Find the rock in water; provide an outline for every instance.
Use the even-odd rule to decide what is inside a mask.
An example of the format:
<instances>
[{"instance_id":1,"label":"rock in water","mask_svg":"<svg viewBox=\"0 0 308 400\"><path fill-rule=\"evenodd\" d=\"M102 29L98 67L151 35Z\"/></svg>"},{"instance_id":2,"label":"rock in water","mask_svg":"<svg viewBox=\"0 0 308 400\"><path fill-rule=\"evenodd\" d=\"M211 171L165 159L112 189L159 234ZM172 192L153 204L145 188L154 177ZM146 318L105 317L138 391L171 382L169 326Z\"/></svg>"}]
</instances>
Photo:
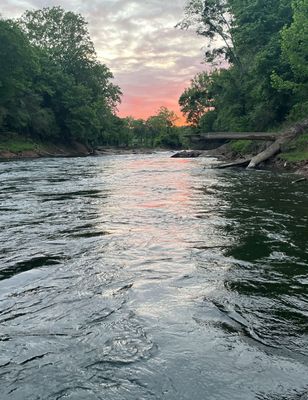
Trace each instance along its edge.
<instances>
[{"instance_id":1,"label":"rock in water","mask_svg":"<svg viewBox=\"0 0 308 400\"><path fill-rule=\"evenodd\" d=\"M192 150L189 151L185 150L184 151L178 152L171 156L171 158L195 158L199 157L202 153L202 151Z\"/></svg>"}]
</instances>

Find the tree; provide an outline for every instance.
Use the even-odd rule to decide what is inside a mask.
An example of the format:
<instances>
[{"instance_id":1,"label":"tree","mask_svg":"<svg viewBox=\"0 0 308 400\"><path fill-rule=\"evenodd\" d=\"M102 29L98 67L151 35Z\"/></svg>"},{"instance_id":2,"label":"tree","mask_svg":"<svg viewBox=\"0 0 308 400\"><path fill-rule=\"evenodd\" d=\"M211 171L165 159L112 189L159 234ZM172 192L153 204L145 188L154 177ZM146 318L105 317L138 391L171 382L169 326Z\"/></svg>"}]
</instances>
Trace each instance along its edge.
<instances>
[{"instance_id":1,"label":"tree","mask_svg":"<svg viewBox=\"0 0 308 400\"><path fill-rule=\"evenodd\" d=\"M169 110L165 107L160 107L156 115L152 116L147 119L146 123L148 130L151 134L154 145L157 146L176 148L180 146L180 139L177 131L175 125L175 123L178 119L177 115L173 111Z\"/></svg>"},{"instance_id":2,"label":"tree","mask_svg":"<svg viewBox=\"0 0 308 400\"><path fill-rule=\"evenodd\" d=\"M148 147L153 147L154 145L154 133L151 129L147 122L142 119L132 119L130 123L131 128L132 126L133 134L137 145Z\"/></svg>"},{"instance_id":3,"label":"tree","mask_svg":"<svg viewBox=\"0 0 308 400\"><path fill-rule=\"evenodd\" d=\"M183 29L187 29L191 27L195 28L197 34L208 39L207 47L205 53L205 61L211 63L218 61L219 63L224 59L232 63L240 65L240 61L236 53L236 48L233 37L232 32L233 14L232 16L230 5L228 0L189 0L185 8L185 17L177 26Z\"/></svg>"},{"instance_id":4,"label":"tree","mask_svg":"<svg viewBox=\"0 0 308 400\"><path fill-rule=\"evenodd\" d=\"M65 10L60 7L53 7L32 11L27 11L18 21L19 26L23 29L33 47L39 55L40 69L36 83L36 89L43 100L43 106L51 110L54 114L58 127L57 136L65 140L75 139L94 144L101 140L108 130L113 132L113 123L117 125L117 119L112 118L121 94L120 88L111 82L113 76L108 67L97 60L96 53L87 28L87 23L81 15Z\"/></svg>"},{"instance_id":5,"label":"tree","mask_svg":"<svg viewBox=\"0 0 308 400\"><path fill-rule=\"evenodd\" d=\"M52 62L58 64L64 72L73 75L78 83L82 83L92 88L94 96L105 96L108 106L115 108L120 99L121 92L118 86L113 85L110 81L113 77L108 67L97 60L96 53L87 28L87 23L81 15L65 10L59 7L45 8L41 10L27 11L18 21L19 25L24 31L33 45L41 49L47 54Z\"/></svg>"},{"instance_id":6,"label":"tree","mask_svg":"<svg viewBox=\"0 0 308 400\"><path fill-rule=\"evenodd\" d=\"M283 57L287 60L290 65L295 78L304 81L308 82L308 22L307 24L308 16L308 0L292 0L293 20L290 26L285 26L281 32L282 42L282 51Z\"/></svg>"},{"instance_id":7,"label":"tree","mask_svg":"<svg viewBox=\"0 0 308 400\"><path fill-rule=\"evenodd\" d=\"M8 21L0 20L0 114L0 127L6 130L12 130L19 131L26 128L30 124L31 117L29 110L30 103L37 108L38 105L31 95L32 76L37 73L38 68L36 55L25 35L20 30L13 21ZM31 102L27 101L32 97Z\"/></svg>"},{"instance_id":8,"label":"tree","mask_svg":"<svg viewBox=\"0 0 308 400\"><path fill-rule=\"evenodd\" d=\"M292 105L291 118L297 119L306 116L308 112L308 26L307 22L308 16L308 0L292 0L293 19L291 25L283 28L281 32L281 43L282 53L281 60L287 67L280 71L276 68L272 75L272 81L273 87L277 89L282 93L292 93L293 104Z\"/></svg>"},{"instance_id":9,"label":"tree","mask_svg":"<svg viewBox=\"0 0 308 400\"><path fill-rule=\"evenodd\" d=\"M0 59L2 60L0 64L0 101L3 101L15 95L17 91L23 90L27 86L29 78L29 74L33 68L35 68L34 54L27 39L13 22L0 20Z\"/></svg>"},{"instance_id":10,"label":"tree","mask_svg":"<svg viewBox=\"0 0 308 400\"><path fill-rule=\"evenodd\" d=\"M182 23L182 27L194 26L198 34L203 36L209 41L210 52L205 54L205 59L210 62L221 61L223 56L229 64L214 70L210 73L206 84L207 90L204 90L193 83L183 94L180 99L182 109L197 129L211 129L220 131L233 130L241 131L246 130L263 130L283 121L290 109L291 99L289 93L283 93L273 86L271 77L273 69L277 71L286 71L290 70L281 59L281 53L280 30L291 23L291 0L188 0L186 11L186 18ZM211 112L207 112L207 107L211 107Z\"/></svg>"},{"instance_id":11,"label":"tree","mask_svg":"<svg viewBox=\"0 0 308 400\"><path fill-rule=\"evenodd\" d=\"M81 76L84 69L91 66L96 60L96 53L87 28L87 24L85 20L81 15L65 10L59 6L55 7L45 8L33 11L26 11L18 21L20 27L26 34L30 41L33 45L42 49L48 54L52 60L60 64L65 71Z\"/></svg>"},{"instance_id":12,"label":"tree","mask_svg":"<svg viewBox=\"0 0 308 400\"><path fill-rule=\"evenodd\" d=\"M174 126L176 121L179 119L175 112L163 106L161 107L160 107L156 115L165 125L169 127L173 127Z\"/></svg>"},{"instance_id":13,"label":"tree","mask_svg":"<svg viewBox=\"0 0 308 400\"><path fill-rule=\"evenodd\" d=\"M194 126L198 126L201 116L213 105L213 100L210 93L210 88L212 81L211 74L205 72L201 72L196 75L191 81L190 87L185 89L179 100L179 104L182 112L186 117L188 122Z\"/></svg>"}]
</instances>

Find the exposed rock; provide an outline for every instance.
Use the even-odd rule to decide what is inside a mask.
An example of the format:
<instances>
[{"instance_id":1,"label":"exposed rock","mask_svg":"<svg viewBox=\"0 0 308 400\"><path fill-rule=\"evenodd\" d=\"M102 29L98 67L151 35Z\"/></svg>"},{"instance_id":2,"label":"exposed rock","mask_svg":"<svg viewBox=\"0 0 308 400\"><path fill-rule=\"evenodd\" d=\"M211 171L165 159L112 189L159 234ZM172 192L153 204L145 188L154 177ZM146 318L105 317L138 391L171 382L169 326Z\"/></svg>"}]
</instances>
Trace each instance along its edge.
<instances>
[{"instance_id":1,"label":"exposed rock","mask_svg":"<svg viewBox=\"0 0 308 400\"><path fill-rule=\"evenodd\" d=\"M200 157L203 153L202 151L196 150L188 150L190 151L185 150L184 151L178 152L171 156L171 158L195 158Z\"/></svg>"}]
</instances>

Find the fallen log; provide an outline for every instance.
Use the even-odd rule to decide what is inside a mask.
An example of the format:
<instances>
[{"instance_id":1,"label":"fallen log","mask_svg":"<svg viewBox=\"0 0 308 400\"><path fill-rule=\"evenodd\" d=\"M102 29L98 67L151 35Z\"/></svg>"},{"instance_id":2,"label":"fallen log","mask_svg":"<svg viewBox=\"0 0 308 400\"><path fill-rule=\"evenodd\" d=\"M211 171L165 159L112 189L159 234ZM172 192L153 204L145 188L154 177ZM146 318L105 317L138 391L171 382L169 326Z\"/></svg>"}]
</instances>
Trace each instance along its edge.
<instances>
[{"instance_id":1,"label":"fallen log","mask_svg":"<svg viewBox=\"0 0 308 400\"><path fill-rule=\"evenodd\" d=\"M292 181L292 184L296 184L307 180L307 178L305 177L301 177L303 178L300 178L294 181Z\"/></svg>"},{"instance_id":2,"label":"fallen log","mask_svg":"<svg viewBox=\"0 0 308 400\"><path fill-rule=\"evenodd\" d=\"M252 158L247 168L250 169L254 168L260 164L261 163L265 161L279 153L281 150L282 145L293 139L293 137L289 137L283 136L282 137L276 140L273 144L268 147L263 151Z\"/></svg>"},{"instance_id":3,"label":"fallen log","mask_svg":"<svg viewBox=\"0 0 308 400\"><path fill-rule=\"evenodd\" d=\"M243 160L239 160L229 163L221 164L216 167L216 168L221 169L236 167L239 167L248 166L251 160L251 158Z\"/></svg>"},{"instance_id":4,"label":"fallen log","mask_svg":"<svg viewBox=\"0 0 308 400\"><path fill-rule=\"evenodd\" d=\"M288 130L282 133L276 141L263 151L252 158L247 168L250 169L257 167L261 163L269 159L277 154L281 151L282 146L286 144L292 140L301 133L303 133L308 127L308 119L307 119L299 123Z\"/></svg>"}]
</instances>

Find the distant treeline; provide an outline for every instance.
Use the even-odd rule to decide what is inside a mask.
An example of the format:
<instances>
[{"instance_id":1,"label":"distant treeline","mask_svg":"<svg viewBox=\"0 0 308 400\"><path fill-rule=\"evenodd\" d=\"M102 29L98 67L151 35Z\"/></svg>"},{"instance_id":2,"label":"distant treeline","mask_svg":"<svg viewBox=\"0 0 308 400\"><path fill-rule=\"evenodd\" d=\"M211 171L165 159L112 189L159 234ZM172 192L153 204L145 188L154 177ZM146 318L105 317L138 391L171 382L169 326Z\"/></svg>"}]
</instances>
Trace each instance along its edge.
<instances>
[{"instance_id":1,"label":"distant treeline","mask_svg":"<svg viewBox=\"0 0 308 400\"><path fill-rule=\"evenodd\" d=\"M60 7L54 7L33 11L28 11L16 20L0 20L0 138L6 138L14 133L43 141L64 142L78 141L91 145L180 147L184 130L175 126L176 116L172 112L163 107L153 116L144 121L131 118L119 118L116 114L116 108L121 98L121 89L112 82L113 75L106 65L102 64L98 59L87 28L87 23L81 15L66 11Z\"/></svg>"},{"instance_id":2,"label":"distant treeline","mask_svg":"<svg viewBox=\"0 0 308 400\"><path fill-rule=\"evenodd\" d=\"M194 28L198 35L203 36L209 45L205 53L205 61L212 66L211 72L200 73L192 79L190 87L185 90L179 101L181 108L191 125L202 131L258 131L267 130L287 121L295 121L308 116L308 0L188 0L186 7L184 20L178 25L183 29Z\"/></svg>"}]
</instances>

